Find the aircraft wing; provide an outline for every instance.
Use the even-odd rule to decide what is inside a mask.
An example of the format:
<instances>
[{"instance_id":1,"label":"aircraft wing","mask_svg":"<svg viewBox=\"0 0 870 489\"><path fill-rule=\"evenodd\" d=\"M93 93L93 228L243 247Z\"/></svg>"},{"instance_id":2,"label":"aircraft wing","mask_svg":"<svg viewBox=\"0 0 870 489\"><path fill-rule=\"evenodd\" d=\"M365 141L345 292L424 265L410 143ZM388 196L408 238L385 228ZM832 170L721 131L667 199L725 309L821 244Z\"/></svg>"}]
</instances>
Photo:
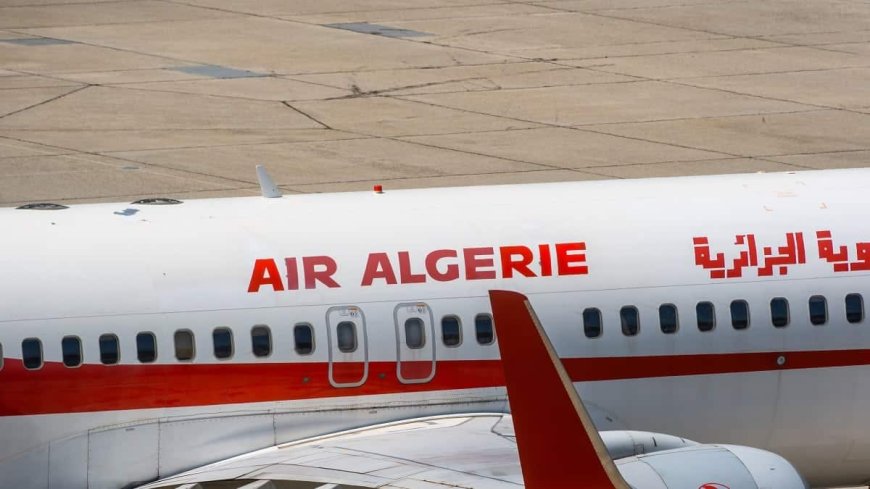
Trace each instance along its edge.
<instances>
[{"instance_id":1,"label":"aircraft wing","mask_svg":"<svg viewBox=\"0 0 870 489\"><path fill-rule=\"evenodd\" d=\"M178 488L192 489L229 488L265 488L330 488L337 485L343 488L399 488L412 489L451 488L499 488L522 487L523 481L510 415L489 413L423 418L377 426L276 446L206 466L144 486L139 489Z\"/></svg>"}]
</instances>

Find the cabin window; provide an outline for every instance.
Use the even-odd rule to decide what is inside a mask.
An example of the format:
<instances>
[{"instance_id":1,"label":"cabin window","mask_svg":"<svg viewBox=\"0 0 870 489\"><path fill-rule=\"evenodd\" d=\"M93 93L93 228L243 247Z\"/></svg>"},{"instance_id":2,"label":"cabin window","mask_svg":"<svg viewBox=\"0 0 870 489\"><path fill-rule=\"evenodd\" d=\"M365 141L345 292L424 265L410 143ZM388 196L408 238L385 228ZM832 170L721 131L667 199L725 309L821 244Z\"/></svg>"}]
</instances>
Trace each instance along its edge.
<instances>
[{"instance_id":1,"label":"cabin window","mask_svg":"<svg viewBox=\"0 0 870 489\"><path fill-rule=\"evenodd\" d=\"M313 329L311 325L306 323L299 323L294 326L294 349L297 354L304 355L311 354L314 350L314 340Z\"/></svg>"},{"instance_id":2,"label":"cabin window","mask_svg":"<svg viewBox=\"0 0 870 489\"><path fill-rule=\"evenodd\" d=\"M858 323L864 320L864 312L863 299L861 295L853 293L854 294L848 294L845 299L846 313L847 321L850 323Z\"/></svg>"},{"instance_id":3,"label":"cabin window","mask_svg":"<svg viewBox=\"0 0 870 489\"><path fill-rule=\"evenodd\" d=\"M25 369L37 369L41 368L43 360L42 359L42 349L41 340L34 338L29 338L22 341L22 358Z\"/></svg>"},{"instance_id":4,"label":"cabin window","mask_svg":"<svg viewBox=\"0 0 870 489\"><path fill-rule=\"evenodd\" d=\"M488 314L478 314L475 318L475 329L477 342L482 345L488 345L493 343L494 339L493 322L492 317Z\"/></svg>"},{"instance_id":5,"label":"cabin window","mask_svg":"<svg viewBox=\"0 0 870 489\"><path fill-rule=\"evenodd\" d=\"M715 327L716 324L715 309L714 305L710 302L697 302L696 309L697 326L699 331L706 332L712 331Z\"/></svg>"},{"instance_id":6,"label":"cabin window","mask_svg":"<svg viewBox=\"0 0 870 489\"><path fill-rule=\"evenodd\" d=\"M748 329L750 322L749 307L747 302L743 300L735 300L730 303L730 308L732 327L737 330Z\"/></svg>"},{"instance_id":7,"label":"cabin window","mask_svg":"<svg viewBox=\"0 0 870 489\"><path fill-rule=\"evenodd\" d=\"M602 332L602 319L600 310L596 308L585 308L582 313L584 334L588 338L596 338L601 336Z\"/></svg>"},{"instance_id":8,"label":"cabin window","mask_svg":"<svg viewBox=\"0 0 870 489\"><path fill-rule=\"evenodd\" d=\"M104 334L99 337L99 346L101 363L108 365L118 364L120 355L118 338L113 334Z\"/></svg>"},{"instance_id":9,"label":"cabin window","mask_svg":"<svg viewBox=\"0 0 870 489\"><path fill-rule=\"evenodd\" d=\"M221 327L213 329L213 349L215 358L220 359L227 359L232 357L234 352L234 343L232 330L226 327Z\"/></svg>"},{"instance_id":10,"label":"cabin window","mask_svg":"<svg viewBox=\"0 0 870 489\"><path fill-rule=\"evenodd\" d=\"M265 357L270 355L272 350L272 344L271 333L269 327L264 325L259 325L252 328L251 333L251 337L253 354L257 357Z\"/></svg>"},{"instance_id":11,"label":"cabin window","mask_svg":"<svg viewBox=\"0 0 870 489\"><path fill-rule=\"evenodd\" d=\"M406 344L409 349L422 349L425 345L425 333L423 321L419 318L408 318L405 322L404 326L405 330L405 338Z\"/></svg>"},{"instance_id":12,"label":"cabin window","mask_svg":"<svg viewBox=\"0 0 870 489\"><path fill-rule=\"evenodd\" d=\"M452 347L456 347L460 345L462 341L461 326L460 319L456 316L444 316L441 321L442 336L442 340L445 346Z\"/></svg>"},{"instance_id":13,"label":"cabin window","mask_svg":"<svg viewBox=\"0 0 870 489\"><path fill-rule=\"evenodd\" d=\"M137 357L138 361L142 363L150 363L156 360L157 353L156 348L156 338L154 334L149 332L141 332L136 335Z\"/></svg>"},{"instance_id":14,"label":"cabin window","mask_svg":"<svg viewBox=\"0 0 870 489\"><path fill-rule=\"evenodd\" d=\"M809 307L810 321L813 325L824 325L827 321L827 308L826 299L822 296L811 296L808 302Z\"/></svg>"},{"instance_id":15,"label":"cabin window","mask_svg":"<svg viewBox=\"0 0 870 489\"><path fill-rule=\"evenodd\" d=\"M337 330L337 342L339 351L345 353L351 353L356 351L357 347L357 339L356 324L349 321L338 322L336 332Z\"/></svg>"},{"instance_id":16,"label":"cabin window","mask_svg":"<svg viewBox=\"0 0 870 489\"><path fill-rule=\"evenodd\" d=\"M62 339L62 358L63 364L67 367L76 367L82 364L82 352L81 341L78 337L72 336L67 336Z\"/></svg>"},{"instance_id":17,"label":"cabin window","mask_svg":"<svg viewBox=\"0 0 870 489\"><path fill-rule=\"evenodd\" d=\"M189 330L177 330L174 335L175 356L177 360L184 361L188 361L193 359L195 355L195 349L194 334Z\"/></svg>"},{"instance_id":18,"label":"cabin window","mask_svg":"<svg viewBox=\"0 0 870 489\"><path fill-rule=\"evenodd\" d=\"M620 316L622 333L626 336L634 336L638 334L639 330L639 314L637 308L633 306L625 306L620 309Z\"/></svg>"},{"instance_id":19,"label":"cabin window","mask_svg":"<svg viewBox=\"0 0 870 489\"><path fill-rule=\"evenodd\" d=\"M674 334L678 329L678 314L677 307L672 304L664 304L659 307L659 318L661 331L666 334Z\"/></svg>"},{"instance_id":20,"label":"cabin window","mask_svg":"<svg viewBox=\"0 0 870 489\"><path fill-rule=\"evenodd\" d=\"M770 305L771 320L774 327L781 328L787 326L789 323L789 305L787 299L783 298L775 298L771 300Z\"/></svg>"}]
</instances>

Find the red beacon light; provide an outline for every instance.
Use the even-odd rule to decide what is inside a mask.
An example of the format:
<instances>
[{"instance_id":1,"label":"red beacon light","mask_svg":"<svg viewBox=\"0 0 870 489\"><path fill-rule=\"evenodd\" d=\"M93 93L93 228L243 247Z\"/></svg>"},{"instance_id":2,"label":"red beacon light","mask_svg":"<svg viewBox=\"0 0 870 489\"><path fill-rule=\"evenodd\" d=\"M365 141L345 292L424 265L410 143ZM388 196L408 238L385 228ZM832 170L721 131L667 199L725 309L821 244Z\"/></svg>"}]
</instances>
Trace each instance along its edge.
<instances>
[{"instance_id":1,"label":"red beacon light","mask_svg":"<svg viewBox=\"0 0 870 489\"><path fill-rule=\"evenodd\" d=\"M383 186L379 184L373 186L373 192L377 194L382 194L384 193Z\"/></svg>"}]
</instances>

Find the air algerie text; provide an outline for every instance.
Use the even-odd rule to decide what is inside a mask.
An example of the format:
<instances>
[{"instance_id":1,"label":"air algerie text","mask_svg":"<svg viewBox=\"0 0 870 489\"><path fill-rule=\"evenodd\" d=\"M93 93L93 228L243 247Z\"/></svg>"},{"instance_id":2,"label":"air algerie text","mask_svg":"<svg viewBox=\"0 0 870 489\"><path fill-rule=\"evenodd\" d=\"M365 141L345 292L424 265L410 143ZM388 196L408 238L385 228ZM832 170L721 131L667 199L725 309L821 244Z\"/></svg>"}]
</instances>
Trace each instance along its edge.
<instances>
[{"instance_id":1,"label":"air algerie text","mask_svg":"<svg viewBox=\"0 0 870 489\"><path fill-rule=\"evenodd\" d=\"M361 287L378 285L419 284L417 283L505 279L520 277L538 277L588 275L585 241L528 246L522 245L491 247L473 247L458 249L441 249L420 253L406 251L368 253L364 263L364 270L358 282ZM259 292L264 288L274 291L343 287L336 277L340 265L333 257L326 255L311 256L255 259L248 289L249 294ZM279 268L279 262L283 262L283 267Z\"/></svg>"}]
</instances>

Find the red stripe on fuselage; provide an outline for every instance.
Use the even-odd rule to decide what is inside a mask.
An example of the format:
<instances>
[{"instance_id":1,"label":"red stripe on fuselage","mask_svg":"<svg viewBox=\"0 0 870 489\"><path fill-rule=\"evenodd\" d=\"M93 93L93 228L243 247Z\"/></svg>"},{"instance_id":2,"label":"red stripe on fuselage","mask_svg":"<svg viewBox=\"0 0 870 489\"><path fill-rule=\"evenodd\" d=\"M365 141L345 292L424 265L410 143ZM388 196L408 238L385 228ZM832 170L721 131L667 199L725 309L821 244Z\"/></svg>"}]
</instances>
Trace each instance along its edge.
<instances>
[{"instance_id":1,"label":"red stripe on fuselage","mask_svg":"<svg viewBox=\"0 0 870 489\"><path fill-rule=\"evenodd\" d=\"M8 416L198 406L376 395L455 390L503 386L503 373L499 360L438 361L434 378L430 382L419 384L403 384L396 378L396 362L370 362L368 380L359 387L335 388L328 381L328 363L286 363L135 365L86 365L76 368L67 368L58 363L46 363L40 370L24 370L21 360L7 359L0 373L0 416ZM563 362L572 380L576 382L737 373L870 365L870 350L817 351L587 358L566 358Z\"/></svg>"}]
</instances>

